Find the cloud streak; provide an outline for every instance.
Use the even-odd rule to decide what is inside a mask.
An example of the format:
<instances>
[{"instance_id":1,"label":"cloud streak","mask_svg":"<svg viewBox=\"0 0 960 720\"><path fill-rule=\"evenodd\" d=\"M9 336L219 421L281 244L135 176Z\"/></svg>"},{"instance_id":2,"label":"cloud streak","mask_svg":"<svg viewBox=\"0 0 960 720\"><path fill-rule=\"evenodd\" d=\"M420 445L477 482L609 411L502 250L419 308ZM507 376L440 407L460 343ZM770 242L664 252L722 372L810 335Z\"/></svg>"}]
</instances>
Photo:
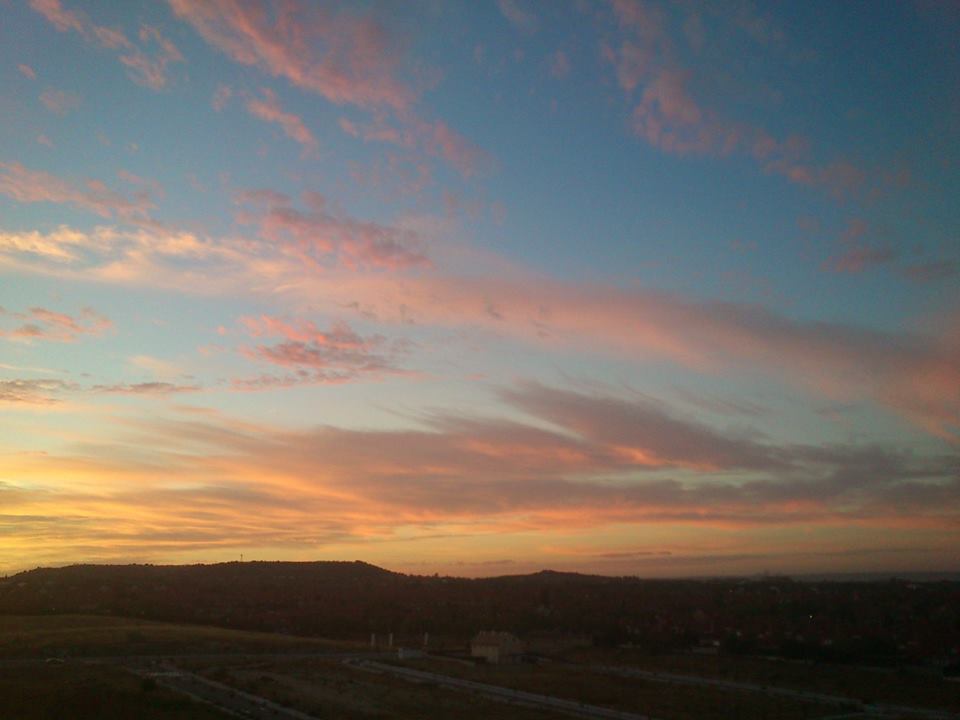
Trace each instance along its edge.
<instances>
[{"instance_id":1,"label":"cloud streak","mask_svg":"<svg viewBox=\"0 0 960 720\"><path fill-rule=\"evenodd\" d=\"M0 193L22 203L46 202L71 205L94 213L103 218L115 217L129 222L144 223L149 222L149 212L156 207L148 190L140 189L130 197L111 189L100 180L88 179L81 182L65 179L44 171L30 169L17 162L0 162Z\"/></svg>"},{"instance_id":2,"label":"cloud streak","mask_svg":"<svg viewBox=\"0 0 960 720\"><path fill-rule=\"evenodd\" d=\"M273 91L265 87L261 90L262 98L251 97L247 99L246 105L248 112L266 122L278 124L286 135L303 146L306 153L315 153L318 147L317 140L299 116L282 110L276 95Z\"/></svg>"},{"instance_id":3,"label":"cloud streak","mask_svg":"<svg viewBox=\"0 0 960 720\"><path fill-rule=\"evenodd\" d=\"M79 314L74 316L40 307L33 307L25 312L9 312L0 306L0 320L8 318L14 320L17 326L11 329L0 328L0 336L14 340L35 341L75 342L85 335L99 336L114 326L110 319L89 307L83 308Z\"/></svg>"},{"instance_id":4,"label":"cloud streak","mask_svg":"<svg viewBox=\"0 0 960 720\"><path fill-rule=\"evenodd\" d=\"M337 12L314 4L290 2L278 7L260 1L242 2L235 0L169 0L173 13L192 26L203 38L240 64L258 67L273 76L283 78L295 86L317 93L335 104L349 104L367 108L388 107L398 110L409 109L417 95L401 77L403 51L401 42L372 16L348 11Z\"/></svg>"},{"instance_id":5,"label":"cloud streak","mask_svg":"<svg viewBox=\"0 0 960 720\"><path fill-rule=\"evenodd\" d=\"M88 42L102 48L121 52L118 59L128 70L129 77L136 83L156 91L164 89L169 83L168 67L172 64L185 62L185 58L176 46L154 26L142 25L137 36L142 45L137 45L121 30L96 24L89 19L85 13L65 8L59 0L30 0L30 7L42 15L60 32L77 32ZM145 46L155 46L152 52L144 51Z\"/></svg>"},{"instance_id":6,"label":"cloud streak","mask_svg":"<svg viewBox=\"0 0 960 720\"><path fill-rule=\"evenodd\" d=\"M701 301L653 290L561 281L508 266L477 268L473 275L453 275L430 267L409 232L332 214L320 196L307 195L307 210L297 210L288 197L267 191L241 195L241 222L255 225L261 241L220 241L188 233L123 232L103 227L90 234L63 229L50 233L0 233L0 258L18 268L110 282L139 282L193 292L276 294L278 288L304 301L352 305L380 323L402 325L413 321L430 327L467 328L550 349L669 360L692 372L710 376L757 371L834 401L869 400L896 413L937 436L956 443L960 417L960 352L956 317L948 317L938 335L878 330L849 324L798 320L754 305Z\"/></svg>"},{"instance_id":7,"label":"cloud streak","mask_svg":"<svg viewBox=\"0 0 960 720\"><path fill-rule=\"evenodd\" d=\"M59 517L79 543L119 557L135 552L163 556L178 549L246 546L287 547L389 539L403 527L430 535L448 527L549 532L626 523L719 527L739 531L792 524L847 527L956 528L960 503L960 468L954 456L922 458L894 448L842 445L782 445L731 436L677 415L672 409L648 398L622 399L528 383L503 389L499 396L540 424L440 413L423 416L424 429L370 431L325 427L293 431L220 418L127 420L110 445L87 441L71 454L7 457L13 475L34 488L6 486L6 512ZM70 485L44 487L41 478L71 478ZM27 541L31 535L28 523L17 538ZM72 528L71 519L89 519Z\"/></svg>"},{"instance_id":8,"label":"cloud streak","mask_svg":"<svg viewBox=\"0 0 960 720\"><path fill-rule=\"evenodd\" d=\"M247 333L253 338L280 337L281 342L244 347L242 351L248 358L288 369L289 373L282 376L263 375L250 379L234 380L234 387L245 390L261 389L299 384L336 384L402 372L394 364L390 356L397 354L395 342L392 350L383 336L362 337L343 322L334 323L329 329L323 330L311 321L290 322L267 315L242 317L240 322Z\"/></svg>"}]
</instances>

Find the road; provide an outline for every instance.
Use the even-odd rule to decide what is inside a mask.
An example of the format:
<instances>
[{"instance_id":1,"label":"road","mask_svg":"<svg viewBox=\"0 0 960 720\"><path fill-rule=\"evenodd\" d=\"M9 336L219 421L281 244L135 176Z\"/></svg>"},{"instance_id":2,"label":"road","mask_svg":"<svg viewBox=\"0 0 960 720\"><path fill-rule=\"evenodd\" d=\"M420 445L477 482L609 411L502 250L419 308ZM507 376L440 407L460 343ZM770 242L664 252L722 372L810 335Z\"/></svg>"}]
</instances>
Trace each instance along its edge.
<instances>
[{"instance_id":1,"label":"road","mask_svg":"<svg viewBox=\"0 0 960 720\"><path fill-rule=\"evenodd\" d=\"M479 695L495 701L535 708L551 710L578 717L607 720L656 720L647 716L577 702L556 697L521 691L483 683L367 660L344 660L345 665L366 671L392 675L413 682L431 684Z\"/></svg>"},{"instance_id":2,"label":"road","mask_svg":"<svg viewBox=\"0 0 960 720\"><path fill-rule=\"evenodd\" d=\"M875 717L896 717L907 716L925 720L960 720L960 714L932 709L877 703L865 703L856 698L750 683L663 672L657 672L622 666L590 665L589 669L594 672L635 678L656 682L716 688L757 693L849 708L854 715L865 714Z\"/></svg>"},{"instance_id":3,"label":"road","mask_svg":"<svg viewBox=\"0 0 960 720\"><path fill-rule=\"evenodd\" d=\"M314 716L272 702L266 699L192 673L178 670L156 671L130 668L143 678L151 678L161 686L188 696L195 700L211 705L231 715L254 720L320 720Z\"/></svg>"}]
</instances>

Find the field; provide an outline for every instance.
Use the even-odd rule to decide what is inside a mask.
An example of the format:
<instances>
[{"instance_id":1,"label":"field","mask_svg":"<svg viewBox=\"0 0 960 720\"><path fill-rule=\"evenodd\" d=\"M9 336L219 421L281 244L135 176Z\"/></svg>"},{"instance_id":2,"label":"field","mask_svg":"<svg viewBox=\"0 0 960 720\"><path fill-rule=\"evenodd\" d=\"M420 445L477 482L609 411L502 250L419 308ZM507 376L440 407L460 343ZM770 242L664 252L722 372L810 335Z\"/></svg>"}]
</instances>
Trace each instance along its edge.
<instances>
[{"instance_id":1,"label":"field","mask_svg":"<svg viewBox=\"0 0 960 720\"><path fill-rule=\"evenodd\" d=\"M127 720L134 717L143 720L224 720L227 716L212 708L158 687L154 687L119 667L70 664L26 667L5 667L0 673L0 720Z\"/></svg>"},{"instance_id":2,"label":"field","mask_svg":"<svg viewBox=\"0 0 960 720\"><path fill-rule=\"evenodd\" d=\"M415 720L426 717L453 718L460 720L547 720L566 717L549 712L502 704L470 695L429 685L415 684L385 676L357 671L338 662L315 659L290 659L220 665L215 670L197 663L189 664L208 677L287 706L312 714L320 718L334 717L346 720L370 720L374 718L395 718L399 720Z\"/></svg>"},{"instance_id":3,"label":"field","mask_svg":"<svg viewBox=\"0 0 960 720\"><path fill-rule=\"evenodd\" d=\"M186 679L200 675L241 691L321 718L335 717L347 720L413 719L426 716L464 720L529 720L564 717L553 711L508 705L455 689L369 672L343 662L369 651L364 645L265 633L100 616L0 616L0 720L44 718L84 720L120 718L223 718L220 711L163 687L162 673L178 673ZM434 673L669 720L816 720L855 712L854 707L719 687L674 684L642 678L601 674L595 670L599 665L626 667L839 695L863 701L958 711L960 707L960 686L935 677L843 667L725 656L651 655L628 649L587 648L570 652L543 664L479 665L433 657L404 661L377 659Z\"/></svg>"},{"instance_id":4,"label":"field","mask_svg":"<svg viewBox=\"0 0 960 720\"><path fill-rule=\"evenodd\" d=\"M925 675L916 672L852 667L843 665L821 664L736 656L710 656L689 654L653 655L632 649L607 649L589 648L567 652L563 659L576 663L632 666L656 672L669 672L854 697L864 701L933 708L960 712L960 685L932 674Z\"/></svg>"},{"instance_id":5,"label":"field","mask_svg":"<svg viewBox=\"0 0 960 720\"><path fill-rule=\"evenodd\" d=\"M587 703L670 720L692 720L764 718L768 720L804 720L840 714L841 708L779 698L700 687L682 687L632 678L599 675L582 668L559 663L510 665L479 665L474 667L433 659L421 659L404 664L415 668L508 688L575 700Z\"/></svg>"},{"instance_id":6,"label":"field","mask_svg":"<svg viewBox=\"0 0 960 720\"><path fill-rule=\"evenodd\" d=\"M18 616L0 615L0 658L117 656L179 654L323 652L355 648L353 644L265 633L239 631L203 626L185 625L112 617L68 615Z\"/></svg>"}]
</instances>

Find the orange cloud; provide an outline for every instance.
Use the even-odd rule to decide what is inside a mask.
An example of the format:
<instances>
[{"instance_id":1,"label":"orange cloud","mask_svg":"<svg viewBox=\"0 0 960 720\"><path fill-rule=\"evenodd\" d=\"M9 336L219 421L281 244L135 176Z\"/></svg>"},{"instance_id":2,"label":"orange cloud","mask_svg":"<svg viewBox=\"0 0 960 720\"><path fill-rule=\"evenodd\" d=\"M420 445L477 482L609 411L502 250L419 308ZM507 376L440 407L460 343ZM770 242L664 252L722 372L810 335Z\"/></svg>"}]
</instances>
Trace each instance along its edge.
<instances>
[{"instance_id":1,"label":"orange cloud","mask_svg":"<svg viewBox=\"0 0 960 720\"><path fill-rule=\"evenodd\" d=\"M66 390L74 389L75 385L54 379L15 379L13 380L0 380L0 403L9 404L46 405L59 402L57 395Z\"/></svg>"},{"instance_id":2,"label":"orange cloud","mask_svg":"<svg viewBox=\"0 0 960 720\"><path fill-rule=\"evenodd\" d=\"M836 445L802 446L743 441L678 417L671 409L644 398L617 399L530 384L506 389L501 396L553 430L527 423L459 415L429 415L418 429L370 431L326 427L297 431L195 413L175 419L118 419L107 443L88 436L75 447L48 454L8 454L2 458L9 482L0 485L6 515L25 518L14 527L10 544L24 544L56 527L60 553L66 536L80 557L166 556L182 548L208 552L219 547L287 548L399 540L405 531L423 535L448 530L455 545L472 532L566 532L625 523L737 530L780 525L892 527L907 530L957 527L960 487L955 457L920 458L893 448ZM664 476L662 464L650 464L649 457L663 457L680 477ZM645 453L643 458L625 456L623 446ZM28 552L30 558L43 554L42 546Z\"/></svg>"}]
</instances>

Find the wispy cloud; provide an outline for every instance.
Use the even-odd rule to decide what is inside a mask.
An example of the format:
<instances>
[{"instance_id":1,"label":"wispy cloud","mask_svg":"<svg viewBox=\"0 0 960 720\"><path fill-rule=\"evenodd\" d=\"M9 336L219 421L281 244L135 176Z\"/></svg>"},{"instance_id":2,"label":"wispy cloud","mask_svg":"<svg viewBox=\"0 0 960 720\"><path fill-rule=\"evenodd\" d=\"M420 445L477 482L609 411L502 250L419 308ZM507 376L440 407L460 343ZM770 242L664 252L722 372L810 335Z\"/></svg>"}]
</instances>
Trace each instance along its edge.
<instances>
[{"instance_id":1,"label":"wispy cloud","mask_svg":"<svg viewBox=\"0 0 960 720\"><path fill-rule=\"evenodd\" d=\"M497 4L499 9L502 14L510 23L516 29L526 33L533 33L537 31L539 26L539 20L535 13L521 4L523 0L497 0Z\"/></svg>"},{"instance_id":2,"label":"wispy cloud","mask_svg":"<svg viewBox=\"0 0 960 720\"><path fill-rule=\"evenodd\" d=\"M148 190L141 189L129 197L109 188L103 181L89 179L81 182L65 179L44 171L29 169L17 162L0 162L0 192L22 203L43 202L68 204L88 210L104 218L117 217L129 222L145 222L149 220L149 213L155 206Z\"/></svg>"},{"instance_id":3,"label":"wispy cloud","mask_svg":"<svg viewBox=\"0 0 960 720\"><path fill-rule=\"evenodd\" d=\"M786 525L931 529L955 528L960 504L960 477L955 457L920 458L892 447L839 445L784 445L740 439L680 418L672 409L643 398L631 400L529 384L503 390L501 396L540 424L440 413L422 418L427 428L403 430L350 430L333 427L293 430L193 414L189 418L124 420L109 445L89 442L61 454L8 456L4 460L13 475L29 485L4 488L7 512L55 515L78 545L95 546L114 557L133 552L161 554L188 547L203 549L248 545L286 547L306 543L332 544L391 536L402 527L428 534L459 523L478 530L559 532L628 522L737 530ZM69 488L34 481L47 477L70 478ZM97 518L92 524L69 525L70 517ZM680 478L662 474L665 466L681 473Z\"/></svg>"},{"instance_id":4,"label":"wispy cloud","mask_svg":"<svg viewBox=\"0 0 960 720\"><path fill-rule=\"evenodd\" d=\"M870 226L860 218L851 219L839 238L839 252L824 262L822 266L824 270L837 273L856 274L861 273L868 269L889 263L897 259L899 253L889 244L877 244L868 240L871 230Z\"/></svg>"},{"instance_id":5,"label":"wispy cloud","mask_svg":"<svg viewBox=\"0 0 960 720\"><path fill-rule=\"evenodd\" d=\"M131 79L136 83L157 91L164 89L169 83L169 68L171 64L185 62L185 59L177 47L154 26L142 25L138 35L139 39L142 43L156 45L157 51L152 55L138 49L134 49L130 52L120 56L120 62L129 69Z\"/></svg>"},{"instance_id":6,"label":"wispy cloud","mask_svg":"<svg viewBox=\"0 0 960 720\"><path fill-rule=\"evenodd\" d=\"M367 221L358 220L333 212L322 195L310 192L304 193L305 210L298 209L290 197L270 191L247 191L236 196L242 207L238 220L243 224L256 226L261 236L274 242L285 244L314 267L342 264L352 268L371 268L394 269L427 264L427 258L418 247L418 238L411 232Z\"/></svg>"},{"instance_id":7,"label":"wispy cloud","mask_svg":"<svg viewBox=\"0 0 960 720\"><path fill-rule=\"evenodd\" d=\"M169 65L186 61L177 47L154 26L142 25L137 36L142 45L137 45L122 30L96 24L82 11L65 8L59 0L30 0L30 6L42 15L60 32L77 32L88 42L105 49L120 51L119 61L128 68L130 78L136 83L155 90L160 90L166 87L169 81L168 69ZM143 48L151 45L155 48L151 53Z\"/></svg>"},{"instance_id":8,"label":"wispy cloud","mask_svg":"<svg viewBox=\"0 0 960 720\"><path fill-rule=\"evenodd\" d=\"M187 0L168 0L175 14L190 24L210 43L240 64L259 67L271 75L284 78L294 85L317 93L334 103L372 107L385 106L400 110L410 107L416 96L415 91L402 79L403 53L400 41L373 16L347 10L338 12L312 3L289 2L278 8L261 1L214 0L198 3Z\"/></svg>"},{"instance_id":9,"label":"wispy cloud","mask_svg":"<svg viewBox=\"0 0 960 720\"><path fill-rule=\"evenodd\" d=\"M48 88L41 93L40 100L47 109L56 114L62 116L79 107L81 103L81 98L74 93L52 88Z\"/></svg>"},{"instance_id":10,"label":"wispy cloud","mask_svg":"<svg viewBox=\"0 0 960 720\"><path fill-rule=\"evenodd\" d=\"M923 283L940 281L960 276L960 261L952 260L931 260L905 266L901 271L903 276L914 282Z\"/></svg>"},{"instance_id":11,"label":"wispy cloud","mask_svg":"<svg viewBox=\"0 0 960 720\"><path fill-rule=\"evenodd\" d=\"M188 233L122 232L105 227L87 234L64 229L50 233L0 233L0 256L17 268L111 282L134 282L195 292L263 293L273 296L279 288L304 299L356 306L381 323L473 328L512 340L560 350L669 360L690 371L711 376L756 371L831 400L868 400L892 410L934 434L956 443L960 416L960 348L956 343L956 319L949 319L940 334L886 331L848 324L799 320L753 305L699 301L660 291L564 281L531 273L505 263L477 265L469 276L445 273L426 265L425 256L405 244L416 240L409 232L333 215L319 196L309 194L304 212L276 192L244 193L241 221L257 226L261 241L221 241Z\"/></svg>"},{"instance_id":12,"label":"wispy cloud","mask_svg":"<svg viewBox=\"0 0 960 720\"><path fill-rule=\"evenodd\" d=\"M613 39L601 42L601 57L614 68L618 83L632 107L631 126L634 134L661 151L675 155L740 156L750 158L765 172L779 175L794 183L822 188L838 199L854 196L863 190L869 180L866 171L852 162L841 158L825 161L812 159L809 140L795 134L779 136L763 124L735 118L712 102L700 100L697 87L710 84L715 68L701 63L694 72L680 48L685 42L696 55L703 45L703 22L699 11L689 6L682 11L683 23L675 27L675 17L660 5L642 0L611 0L610 5L617 30ZM766 48L782 50L786 42L782 31L743 3L737 12L716 15L717 25L735 29Z\"/></svg>"},{"instance_id":13,"label":"wispy cloud","mask_svg":"<svg viewBox=\"0 0 960 720\"><path fill-rule=\"evenodd\" d=\"M336 322L328 329L322 329L311 321L289 322L266 314L256 317L245 316L239 321L244 330L253 338L280 337L281 342L244 347L242 351L251 359L288 369L288 373L281 376L262 375L251 379L236 379L234 387L247 390L298 384L336 384L402 372L394 363L393 356L397 355L397 346L378 335L363 337L352 330L346 323Z\"/></svg>"},{"instance_id":14,"label":"wispy cloud","mask_svg":"<svg viewBox=\"0 0 960 720\"><path fill-rule=\"evenodd\" d=\"M370 142L384 142L412 150L418 149L431 156L443 158L465 177L472 177L480 174L491 168L494 163L487 153L442 121L429 122L411 117L395 124L390 122L384 115L378 113L371 122L355 122L347 118L341 118L339 123L342 130L349 135Z\"/></svg>"},{"instance_id":15,"label":"wispy cloud","mask_svg":"<svg viewBox=\"0 0 960 720\"><path fill-rule=\"evenodd\" d=\"M74 342L84 335L100 335L113 327L112 320L88 307L82 309L78 316L54 311L41 307L34 307L25 312L10 312L0 307L0 322L8 318L18 326L11 329L0 328L0 337L29 341L37 340L63 342Z\"/></svg>"},{"instance_id":16,"label":"wispy cloud","mask_svg":"<svg viewBox=\"0 0 960 720\"><path fill-rule=\"evenodd\" d=\"M0 403L31 405L49 405L60 401L58 395L63 391L73 389L75 385L56 379L16 379L14 380L0 380Z\"/></svg>"},{"instance_id":17,"label":"wispy cloud","mask_svg":"<svg viewBox=\"0 0 960 720\"><path fill-rule=\"evenodd\" d=\"M223 110L229 102L233 94L233 89L230 85L220 84L217 87L211 100L211 105L215 111L219 112Z\"/></svg>"},{"instance_id":18,"label":"wispy cloud","mask_svg":"<svg viewBox=\"0 0 960 720\"><path fill-rule=\"evenodd\" d=\"M202 389L200 385L184 385L159 381L150 381L135 383L121 383L105 385L101 384L92 386L89 390L95 393L148 396L153 395L166 396L166 395L198 391Z\"/></svg>"},{"instance_id":19,"label":"wispy cloud","mask_svg":"<svg viewBox=\"0 0 960 720\"><path fill-rule=\"evenodd\" d=\"M286 135L302 145L306 152L315 153L319 144L300 116L281 110L277 96L273 91L265 87L261 91L262 98L251 97L247 99L246 106L248 111L253 115L267 122L278 124Z\"/></svg>"}]
</instances>

